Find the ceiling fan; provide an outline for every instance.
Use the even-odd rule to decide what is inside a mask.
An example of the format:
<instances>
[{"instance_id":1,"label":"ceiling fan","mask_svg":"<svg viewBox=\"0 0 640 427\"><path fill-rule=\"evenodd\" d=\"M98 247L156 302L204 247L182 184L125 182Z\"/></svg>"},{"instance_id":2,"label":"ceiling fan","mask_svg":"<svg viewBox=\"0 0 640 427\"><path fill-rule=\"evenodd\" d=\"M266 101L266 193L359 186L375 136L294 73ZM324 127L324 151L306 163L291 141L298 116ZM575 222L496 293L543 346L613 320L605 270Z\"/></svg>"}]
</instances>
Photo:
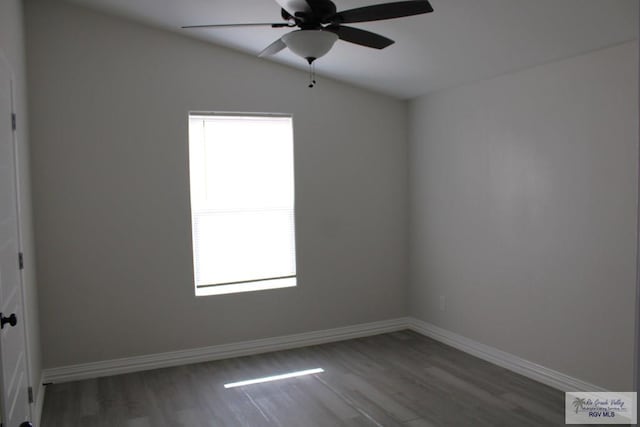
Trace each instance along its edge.
<instances>
[{"instance_id":1,"label":"ceiling fan","mask_svg":"<svg viewBox=\"0 0 640 427\"><path fill-rule=\"evenodd\" d=\"M217 24L184 26L181 28L208 28L269 26L273 28L300 28L286 34L265 48L259 55L261 57L273 55L288 47L291 51L307 60L310 66L314 61L327 53L338 39L359 45L382 50L395 42L391 39L369 31L344 25L354 23L391 19L433 12L433 8L427 0L415 0L386 3L346 10L338 13L336 6L331 0L276 0L281 7L281 16L285 22L266 23Z\"/></svg>"}]
</instances>

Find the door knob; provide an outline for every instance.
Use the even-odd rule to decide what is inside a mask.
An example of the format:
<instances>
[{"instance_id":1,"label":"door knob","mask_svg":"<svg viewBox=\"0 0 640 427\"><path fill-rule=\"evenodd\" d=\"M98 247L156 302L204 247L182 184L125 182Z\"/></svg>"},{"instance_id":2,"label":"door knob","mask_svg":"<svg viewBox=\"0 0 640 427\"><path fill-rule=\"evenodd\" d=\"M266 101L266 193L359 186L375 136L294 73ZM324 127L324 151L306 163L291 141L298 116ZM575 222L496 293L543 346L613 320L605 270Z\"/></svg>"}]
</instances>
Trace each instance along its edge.
<instances>
[{"instance_id":1,"label":"door knob","mask_svg":"<svg viewBox=\"0 0 640 427\"><path fill-rule=\"evenodd\" d=\"M14 313L7 317L3 316L1 312L0 314L0 329L3 329L6 323L10 323L8 324L13 327L16 326L17 322L17 318L15 314L16 313Z\"/></svg>"},{"instance_id":2,"label":"door knob","mask_svg":"<svg viewBox=\"0 0 640 427\"><path fill-rule=\"evenodd\" d=\"M26 421L22 423L21 423L19 427L33 427L32 423L27 421Z\"/></svg>"}]
</instances>

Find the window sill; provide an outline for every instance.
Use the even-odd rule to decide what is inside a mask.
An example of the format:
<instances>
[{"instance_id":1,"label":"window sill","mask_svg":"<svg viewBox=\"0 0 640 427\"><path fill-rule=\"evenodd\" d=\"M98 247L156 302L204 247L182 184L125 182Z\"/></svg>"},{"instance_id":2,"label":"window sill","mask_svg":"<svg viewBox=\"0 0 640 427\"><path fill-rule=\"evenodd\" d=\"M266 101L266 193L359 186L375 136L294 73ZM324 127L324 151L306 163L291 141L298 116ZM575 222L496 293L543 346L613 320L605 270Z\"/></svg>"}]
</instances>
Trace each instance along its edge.
<instances>
[{"instance_id":1,"label":"window sill","mask_svg":"<svg viewBox=\"0 0 640 427\"><path fill-rule=\"evenodd\" d=\"M297 286L297 278L292 278L278 279L252 282L214 286L204 287L196 287L195 292L195 296L200 296L219 295L266 290L293 287Z\"/></svg>"}]
</instances>

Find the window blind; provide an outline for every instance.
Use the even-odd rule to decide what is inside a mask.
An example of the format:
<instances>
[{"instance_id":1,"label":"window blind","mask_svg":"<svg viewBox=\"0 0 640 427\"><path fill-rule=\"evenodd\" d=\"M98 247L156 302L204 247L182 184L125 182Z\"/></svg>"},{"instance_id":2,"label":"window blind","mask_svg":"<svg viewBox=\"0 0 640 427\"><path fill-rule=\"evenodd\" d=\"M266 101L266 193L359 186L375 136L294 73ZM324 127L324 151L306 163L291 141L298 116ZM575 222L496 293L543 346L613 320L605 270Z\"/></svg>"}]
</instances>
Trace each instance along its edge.
<instances>
[{"instance_id":1,"label":"window blind","mask_svg":"<svg viewBox=\"0 0 640 427\"><path fill-rule=\"evenodd\" d=\"M278 116L226 115L190 115L189 131L192 231L196 293L197 289L264 282L265 287L278 287L272 282L283 281L289 287L296 274L295 247L293 136L291 117Z\"/></svg>"}]
</instances>

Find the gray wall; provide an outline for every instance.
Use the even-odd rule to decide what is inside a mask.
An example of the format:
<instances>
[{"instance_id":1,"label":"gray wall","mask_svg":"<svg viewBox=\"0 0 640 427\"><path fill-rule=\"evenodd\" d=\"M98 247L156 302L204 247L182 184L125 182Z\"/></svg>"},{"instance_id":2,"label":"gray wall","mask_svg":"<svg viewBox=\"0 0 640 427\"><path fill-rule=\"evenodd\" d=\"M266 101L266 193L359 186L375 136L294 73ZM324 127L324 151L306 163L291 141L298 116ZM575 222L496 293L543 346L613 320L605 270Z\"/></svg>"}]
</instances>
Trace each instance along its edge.
<instances>
[{"instance_id":1,"label":"gray wall","mask_svg":"<svg viewBox=\"0 0 640 427\"><path fill-rule=\"evenodd\" d=\"M631 390L633 373L638 135L637 44L633 42L418 98L410 104L410 241L411 265L409 298L411 314L436 325L567 374L615 390ZM440 299L445 298L444 311Z\"/></svg>"},{"instance_id":2,"label":"gray wall","mask_svg":"<svg viewBox=\"0 0 640 427\"><path fill-rule=\"evenodd\" d=\"M306 88L306 74L272 63L65 4L27 0L27 12L36 220L44 366L52 367L322 329L396 317L410 314L468 337L610 389L628 389L632 386L637 168L637 43L630 43L422 97L410 103L408 126L406 104L321 78L316 90ZM293 113L295 125L299 288L195 299L192 286L186 138L188 110L256 111ZM409 213L412 233L409 246L406 220ZM407 277L408 246L411 252L411 276ZM410 171L408 195L406 169Z\"/></svg>"},{"instance_id":3,"label":"gray wall","mask_svg":"<svg viewBox=\"0 0 640 427\"><path fill-rule=\"evenodd\" d=\"M26 317L25 321L29 359L28 363L31 376L30 381L35 393L39 392L39 385L41 377L41 362L36 279L35 251L33 241L33 236L29 150L29 141L27 107L26 74L22 2L18 0L1 0L0 5L0 49L12 67L14 79L14 96L16 113L18 117L17 139L18 147L18 158L21 218L20 223L25 264L23 275L25 293Z\"/></svg>"},{"instance_id":4,"label":"gray wall","mask_svg":"<svg viewBox=\"0 0 640 427\"><path fill-rule=\"evenodd\" d=\"M305 73L197 41L72 6L48 1L27 1L26 8L32 123L34 202L38 213L36 221L44 367L51 367L281 335L394 318L406 314L407 250L407 166L406 103L320 78L316 89L308 89ZM187 146L187 114L189 110L280 112L294 114L299 287L289 289L196 298L193 291Z\"/></svg>"}]
</instances>

